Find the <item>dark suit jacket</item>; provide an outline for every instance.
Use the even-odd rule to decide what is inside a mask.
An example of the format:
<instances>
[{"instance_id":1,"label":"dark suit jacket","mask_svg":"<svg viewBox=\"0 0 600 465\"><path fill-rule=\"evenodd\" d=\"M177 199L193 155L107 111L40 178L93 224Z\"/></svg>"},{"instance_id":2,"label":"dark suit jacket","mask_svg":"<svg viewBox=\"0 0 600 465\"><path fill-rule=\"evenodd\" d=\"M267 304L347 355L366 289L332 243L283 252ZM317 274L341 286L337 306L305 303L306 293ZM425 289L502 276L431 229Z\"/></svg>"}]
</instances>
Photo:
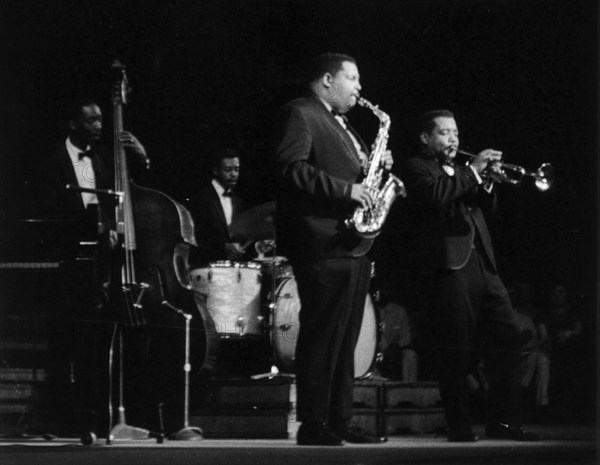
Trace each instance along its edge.
<instances>
[{"instance_id":1,"label":"dark suit jacket","mask_svg":"<svg viewBox=\"0 0 600 465\"><path fill-rule=\"evenodd\" d=\"M73 165L64 143L42 162L40 173L40 204L44 214L52 216L69 217L78 217L84 214L85 210L81 193L73 190L66 189L66 184L78 185ZM108 168L112 165L112 160L107 160L110 154L102 147L94 147L91 156L95 179L96 188L101 189L114 188L114 179L112 169ZM114 200L98 197L103 206L114 205Z\"/></svg>"},{"instance_id":2,"label":"dark suit jacket","mask_svg":"<svg viewBox=\"0 0 600 465\"><path fill-rule=\"evenodd\" d=\"M437 159L423 156L408 159L402 176L407 189L407 202L410 207L411 234L412 240L408 245L411 253L410 264L420 271L435 271L443 269L460 269L465 265L472 252L474 240L481 246L494 269L496 266L489 233L481 208L493 207L495 195L487 193L478 183L477 179L471 168L464 166L455 166L453 175L448 174Z\"/></svg>"},{"instance_id":3,"label":"dark suit jacket","mask_svg":"<svg viewBox=\"0 0 600 465\"><path fill-rule=\"evenodd\" d=\"M194 257L194 261L205 262L225 260L225 243L234 242L230 236L223 209L218 195L212 184L209 184L190 200L188 207L194 220L196 237L199 250L199 257ZM246 206L244 201L235 194L232 198L233 206L233 218L245 210Z\"/></svg>"},{"instance_id":4,"label":"dark suit jacket","mask_svg":"<svg viewBox=\"0 0 600 465\"><path fill-rule=\"evenodd\" d=\"M36 199L36 208L38 216L44 218L68 218L92 224L93 234L95 234L98 217L96 208L84 207L81 193L77 191L66 189L67 184L78 186L77 180L72 162L64 142L40 162L39 171L35 188L37 192ZM90 155L94 172L96 189L114 189L115 184L113 167L114 163L112 148L99 144L92 147ZM101 213L101 220L107 230L114 229L114 213L117 199L109 195L98 195ZM131 177L141 173L146 164L144 158L135 156L128 157L129 173Z\"/></svg>"},{"instance_id":5,"label":"dark suit jacket","mask_svg":"<svg viewBox=\"0 0 600 465\"><path fill-rule=\"evenodd\" d=\"M100 204L100 216L96 206L84 207L81 192L66 189L66 184L78 185L72 161L63 142L44 158L39 164L32 188L34 190L32 211L34 216L43 219L60 219L74 221L74 228L69 231L78 240L93 240L97 239L99 219L105 232L113 228L114 207L117 199L107 196L98 196ZM114 176L111 168L112 164L112 153L103 146L92 147L90 156L93 166L96 188L101 189L114 188Z\"/></svg>"},{"instance_id":6,"label":"dark suit jacket","mask_svg":"<svg viewBox=\"0 0 600 465\"><path fill-rule=\"evenodd\" d=\"M327 258L361 256L369 250L372 240L361 239L344 226L344 220L350 217L356 206L350 199L351 186L361 180L362 170L357 152L351 139L347 132L327 109L321 101L313 97L304 97L292 101L285 105L277 118L274 133L274 157L279 183L277 197L277 240L279 252L293 260L320 259Z\"/></svg>"}]
</instances>

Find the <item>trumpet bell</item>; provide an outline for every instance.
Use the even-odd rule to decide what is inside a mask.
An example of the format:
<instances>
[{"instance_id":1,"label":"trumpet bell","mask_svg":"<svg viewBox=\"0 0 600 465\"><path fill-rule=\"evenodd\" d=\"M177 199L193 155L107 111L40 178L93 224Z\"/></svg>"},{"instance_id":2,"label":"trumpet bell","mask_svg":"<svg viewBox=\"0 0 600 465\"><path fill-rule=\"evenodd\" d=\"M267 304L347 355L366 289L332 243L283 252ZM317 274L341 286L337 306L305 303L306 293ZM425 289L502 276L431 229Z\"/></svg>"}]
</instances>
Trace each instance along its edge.
<instances>
[{"instance_id":1,"label":"trumpet bell","mask_svg":"<svg viewBox=\"0 0 600 465\"><path fill-rule=\"evenodd\" d=\"M543 163L537 171L535 175L535 185L538 190L543 192L548 190L553 185L554 179L554 169L552 165L548 163Z\"/></svg>"}]
</instances>

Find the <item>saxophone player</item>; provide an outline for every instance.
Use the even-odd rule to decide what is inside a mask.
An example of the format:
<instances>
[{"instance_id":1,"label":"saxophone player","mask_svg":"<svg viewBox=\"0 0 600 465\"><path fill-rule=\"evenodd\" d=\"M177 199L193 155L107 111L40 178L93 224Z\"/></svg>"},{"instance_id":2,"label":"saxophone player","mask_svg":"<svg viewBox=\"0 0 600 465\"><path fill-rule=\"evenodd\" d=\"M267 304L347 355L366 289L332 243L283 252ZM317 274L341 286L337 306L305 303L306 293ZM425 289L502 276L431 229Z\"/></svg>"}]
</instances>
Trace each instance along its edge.
<instances>
[{"instance_id":1,"label":"saxophone player","mask_svg":"<svg viewBox=\"0 0 600 465\"><path fill-rule=\"evenodd\" d=\"M277 202L277 234L279 250L289 259L296 277L301 304L299 335L296 348L297 410L300 426L297 437L298 445L342 445L344 441L359 443L383 442L382 438L372 436L351 423L354 372L353 357L361 323L370 276L370 263L366 255L373 240L359 237L342 225L357 206L372 207L374 199L368 189L360 183L366 169L368 151L361 138L348 123L345 115L356 105L361 89L360 78L355 59L344 54L327 53L312 59L304 80L308 91L307 95L287 103L278 115L274 129L273 154L278 179ZM390 151L386 151L381 163L389 169L393 162Z\"/></svg>"}]
</instances>

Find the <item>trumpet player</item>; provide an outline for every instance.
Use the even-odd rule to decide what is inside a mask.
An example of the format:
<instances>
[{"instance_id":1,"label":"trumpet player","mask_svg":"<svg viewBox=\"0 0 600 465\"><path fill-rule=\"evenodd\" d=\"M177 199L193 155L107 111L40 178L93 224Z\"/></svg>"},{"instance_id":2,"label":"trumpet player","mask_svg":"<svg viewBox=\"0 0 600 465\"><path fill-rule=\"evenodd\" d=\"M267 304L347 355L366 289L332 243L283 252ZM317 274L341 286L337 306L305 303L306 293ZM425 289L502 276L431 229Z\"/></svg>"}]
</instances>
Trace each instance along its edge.
<instances>
[{"instance_id":1,"label":"trumpet player","mask_svg":"<svg viewBox=\"0 0 600 465\"><path fill-rule=\"evenodd\" d=\"M504 285L499 276L489 233L483 211L492 209L495 197L493 182L486 176L486 171L501 159L502 152L489 149L476 155L468 166L455 164L454 160L459 146L459 132L453 113L447 110L436 110L424 114L420 120L419 133L421 152L408 160L402 173L407 189L407 201L412 219L411 261L417 271L417 293L421 305L432 312L431 320L435 322L434 352L439 363L440 388L448 426L447 440L451 442L474 442L478 439L471 426L467 377L478 361L478 354L482 352L490 383L490 389L486 411L485 434L487 438L523 441L539 441L539 435L521 429L520 407L519 364L519 335L515 313Z\"/></svg>"}]
</instances>

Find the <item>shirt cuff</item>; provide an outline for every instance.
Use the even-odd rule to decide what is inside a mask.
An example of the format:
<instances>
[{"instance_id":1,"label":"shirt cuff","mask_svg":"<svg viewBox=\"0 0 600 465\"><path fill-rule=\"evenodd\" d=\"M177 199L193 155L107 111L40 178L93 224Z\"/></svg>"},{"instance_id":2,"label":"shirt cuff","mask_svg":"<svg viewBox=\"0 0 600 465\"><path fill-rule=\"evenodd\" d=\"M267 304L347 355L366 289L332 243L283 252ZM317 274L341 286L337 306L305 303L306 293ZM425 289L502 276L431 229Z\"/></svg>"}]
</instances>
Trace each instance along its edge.
<instances>
[{"instance_id":1,"label":"shirt cuff","mask_svg":"<svg viewBox=\"0 0 600 465\"><path fill-rule=\"evenodd\" d=\"M479 185L483 184L483 188L487 193L491 193L493 189L494 183L492 180L489 180L485 183L479 174L473 166L469 166L472 170L474 174Z\"/></svg>"},{"instance_id":2,"label":"shirt cuff","mask_svg":"<svg viewBox=\"0 0 600 465\"><path fill-rule=\"evenodd\" d=\"M470 165L469 167L473 172L476 178L478 184L482 184L483 182L482 178L481 177L477 171L474 167Z\"/></svg>"}]
</instances>

